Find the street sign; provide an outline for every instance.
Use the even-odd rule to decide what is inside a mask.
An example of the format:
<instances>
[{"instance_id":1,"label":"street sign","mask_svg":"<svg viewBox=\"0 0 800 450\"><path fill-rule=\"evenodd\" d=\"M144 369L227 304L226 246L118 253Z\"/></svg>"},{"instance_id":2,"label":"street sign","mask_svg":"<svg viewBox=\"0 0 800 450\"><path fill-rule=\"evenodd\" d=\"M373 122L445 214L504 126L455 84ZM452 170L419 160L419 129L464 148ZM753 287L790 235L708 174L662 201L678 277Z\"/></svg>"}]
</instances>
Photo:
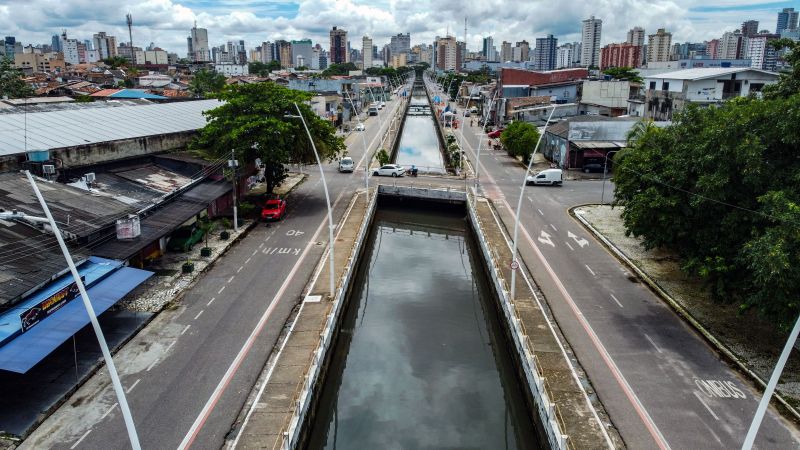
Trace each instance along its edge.
<instances>
[{"instance_id":1,"label":"street sign","mask_svg":"<svg viewBox=\"0 0 800 450\"><path fill-rule=\"evenodd\" d=\"M513 270L517 270L519 266L519 265L518 261L514 260L513 260L510 265L510 268Z\"/></svg>"}]
</instances>

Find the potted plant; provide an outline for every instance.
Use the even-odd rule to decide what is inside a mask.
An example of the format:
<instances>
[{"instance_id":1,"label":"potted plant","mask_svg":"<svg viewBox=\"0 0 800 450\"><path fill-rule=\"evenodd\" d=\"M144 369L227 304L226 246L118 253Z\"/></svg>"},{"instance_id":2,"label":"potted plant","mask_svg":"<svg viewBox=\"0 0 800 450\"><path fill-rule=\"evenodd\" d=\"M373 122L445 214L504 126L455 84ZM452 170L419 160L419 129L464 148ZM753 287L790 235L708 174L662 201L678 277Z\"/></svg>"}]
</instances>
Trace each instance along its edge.
<instances>
[{"instance_id":1,"label":"potted plant","mask_svg":"<svg viewBox=\"0 0 800 450\"><path fill-rule=\"evenodd\" d=\"M230 233L227 229L231 227L231 221L226 218L221 221L223 229L223 230L220 234L220 239L222 240L226 240L230 238Z\"/></svg>"},{"instance_id":2,"label":"potted plant","mask_svg":"<svg viewBox=\"0 0 800 450\"><path fill-rule=\"evenodd\" d=\"M182 273L187 274L193 272L194 268L194 264L191 260L187 260L182 266Z\"/></svg>"},{"instance_id":3,"label":"potted plant","mask_svg":"<svg viewBox=\"0 0 800 450\"><path fill-rule=\"evenodd\" d=\"M200 221L198 225L204 234L205 246L201 249L200 253L202 257L207 257L211 256L212 250L208 245L208 236L213 230L216 226L216 224L207 219L206 220Z\"/></svg>"}]
</instances>

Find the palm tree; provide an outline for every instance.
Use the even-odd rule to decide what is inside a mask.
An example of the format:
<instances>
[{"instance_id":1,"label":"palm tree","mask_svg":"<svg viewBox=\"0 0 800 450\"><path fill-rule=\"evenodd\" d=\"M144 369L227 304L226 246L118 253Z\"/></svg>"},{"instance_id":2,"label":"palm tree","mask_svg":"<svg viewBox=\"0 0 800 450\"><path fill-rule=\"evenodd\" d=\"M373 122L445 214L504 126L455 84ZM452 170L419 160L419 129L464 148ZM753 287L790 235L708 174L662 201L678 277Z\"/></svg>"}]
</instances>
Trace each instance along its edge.
<instances>
[{"instance_id":1,"label":"palm tree","mask_svg":"<svg viewBox=\"0 0 800 450\"><path fill-rule=\"evenodd\" d=\"M652 132L657 128L654 124L652 119L642 119L634 124L631 128L626 135L626 141L628 147L632 147L636 142L644 136Z\"/></svg>"}]
</instances>

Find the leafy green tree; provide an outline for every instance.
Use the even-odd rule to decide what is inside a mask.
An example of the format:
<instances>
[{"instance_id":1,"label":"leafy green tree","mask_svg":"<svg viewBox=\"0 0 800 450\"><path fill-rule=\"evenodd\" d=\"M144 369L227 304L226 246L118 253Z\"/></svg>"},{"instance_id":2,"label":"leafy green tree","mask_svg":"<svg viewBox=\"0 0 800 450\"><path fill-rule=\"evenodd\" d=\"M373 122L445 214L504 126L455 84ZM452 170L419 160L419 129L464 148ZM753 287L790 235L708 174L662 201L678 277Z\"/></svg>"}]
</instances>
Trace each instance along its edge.
<instances>
[{"instance_id":1,"label":"leafy green tree","mask_svg":"<svg viewBox=\"0 0 800 450\"><path fill-rule=\"evenodd\" d=\"M389 154L386 149L382 148L376 152L375 157L378 161L381 166L388 164L390 160L390 158Z\"/></svg>"},{"instance_id":2,"label":"leafy green tree","mask_svg":"<svg viewBox=\"0 0 800 450\"><path fill-rule=\"evenodd\" d=\"M297 118L287 118L286 115L298 115L293 103L297 103L312 135L321 159L332 160L345 150L343 139L336 136L334 127L327 121L320 118L306 103L312 98L310 93L289 89L274 83L257 83L242 85L229 85L213 96L226 103L204 113L208 121L191 147L214 159L225 157L234 151L240 161L251 162L260 157L264 166L268 194L286 178L285 164L298 162L305 163L315 163L316 159L301 120Z\"/></svg>"},{"instance_id":3,"label":"leafy green tree","mask_svg":"<svg viewBox=\"0 0 800 450\"><path fill-rule=\"evenodd\" d=\"M23 79L23 72L15 68L9 58L0 58L0 97L7 96L10 98L19 98L30 97L34 95L34 91L31 86L26 83Z\"/></svg>"},{"instance_id":4,"label":"leafy green tree","mask_svg":"<svg viewBox=\"0 0 800 450\"><path fill-rule=\"evenodd\" d=\"M327 67L321 74L322 77L339 76L348 75L350 71L358 70L357 66L351 62L336 64L332 64Z\"/></svg>"},{"instance_id":5,"label":"leafy green tree","mask_svg":"<svg viewBox=\"0 0 800 450\"><path fill-rule=\"evenodd\" d=\"M204 68L196 72L189 85L189 89L197 98L206 97L210 97L219 92L225 87L225 83L226 77L222 74L211 71Z\"/></svg>"},{"instance_id":6,"label":"leafy green tree","mask_svg":"<svg viewBox=\"0 0 800 450\"><path fill-rule=\"evenodd\" d=\"M128 67L129 63L128 59L123 57L116 56L104 59L101 61L112 69L116 69L120 67Z\"/></svg>"},{"instance_id":7,"label":"leafy green tree","mask_svg":"<svg viewBox=\"0 0 800 450\"><path fill-rule=\"evenodd\" d=\"M638 134L629 147L615 156L615 204L625 207L622 216L628 234L641 237L645 248L670 248L681 257L683 269L705 279L715 299L740 305L742 309L755 308L782 328L790 327L800 310L800 183L800 93L789 97L767 99L745 98L734 99L718 107L706 108L690 107L676 116L672 125L664 128L649 126Z\"/></svg>"},{"instance_id":8,"label":"leafy green tree","mask_svg":"<svg viewBox=\"0 0 800 450\"><path fill-rule=\"evenodd\" d=\"M510 124L502 133L500 137L501 142L505 148L509 155L516 157L522 157L526 163L531 156L538 140L540 134L535 126L529 123L517 121Z\"/></svg>"},{"instance_id":9,"label":"leafy green tree","mask_svg":"<svg viewBox=\"0 0 800 450\"><path fill-rule=\"evenodd\" d=\"M770 99L783 98L800 93L800 43L787 38L783 39L773 40L768 44L777 50L785 50L784 58L790 67L789 71L781 74L779 84L764 86L764 97Z\"/></svg>"},{"instance_id":10,"label":"leafy green tree","mask_svg":"<svg viewBox=\"0 0 800 450\"><path fill-rule=\"evenodd\" d=\"M639 76L639 71L629 67L611 67L604 70L603 71L604 74L609 76L614 79L621 80L625 80L640 83L644 80Z\"/></svg>"},{"instance_id":11,"label":"leafy green tree","mask_svg":"<svg viewBox=\"0 0 800 450\"><path fill-rule=\"evenodd\" d=\"M280 70L281 67L279 62L274 60L267 63L257 62L253 62L249 63L248 68L250 74L257 75L263 77L269 76L270 72L276 70Z\"/></svg>"}]
</instances>

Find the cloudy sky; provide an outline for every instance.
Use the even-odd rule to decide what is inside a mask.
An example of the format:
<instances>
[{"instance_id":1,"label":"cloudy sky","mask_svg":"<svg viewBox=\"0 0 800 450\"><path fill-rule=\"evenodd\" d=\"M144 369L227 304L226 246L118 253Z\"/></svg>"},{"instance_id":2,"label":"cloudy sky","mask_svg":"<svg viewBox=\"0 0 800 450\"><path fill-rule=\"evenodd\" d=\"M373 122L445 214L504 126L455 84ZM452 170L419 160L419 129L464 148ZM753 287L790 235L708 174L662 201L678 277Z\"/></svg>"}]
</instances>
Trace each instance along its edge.
<instances>
[{"instance_id":1,"label":"cloudy sky","mask_svg":"<svg viewBox=\"0 0 800 450\"><path fill-rule=\"evenodd\" d=\"M468 21L468 45L471 50L479 49L482 36L493 36L498 48L501 40L516 41L525 39L532 43L536 37L554 34L560 43L580 40L580 21L593 15L603 20L602 44L624 41L626 31L636 25L645 27L648 33L662 27L673 33L673 42L701 41L718 37L725 31L737 28L746 19L760 20L760 29L775 30L777 13L784 7L797 7L797 1L741 0L605 0L440 0L434 1L406 0L35 0L0 0L0 36L15 36L24 43L49 43L52 35L66 29L70 38L91 39L93 33L104 31L117 36L119 41L128 41L124 15L130 11L134 19L133 45L144 47L150 42L182 56L186 54L186 38L193 23L208 30L210 45L220 45L229 40L245 39L248 49L265 40L310 38L327 48L329 29L335 25L347 30L353 47L360 48L360 36L371 35L378 46L384 44L392 34L410 32L413 44L423 42L430 43L436 35L454 34L463 40L465 16Z\"/></svg>"}]
</instances>

